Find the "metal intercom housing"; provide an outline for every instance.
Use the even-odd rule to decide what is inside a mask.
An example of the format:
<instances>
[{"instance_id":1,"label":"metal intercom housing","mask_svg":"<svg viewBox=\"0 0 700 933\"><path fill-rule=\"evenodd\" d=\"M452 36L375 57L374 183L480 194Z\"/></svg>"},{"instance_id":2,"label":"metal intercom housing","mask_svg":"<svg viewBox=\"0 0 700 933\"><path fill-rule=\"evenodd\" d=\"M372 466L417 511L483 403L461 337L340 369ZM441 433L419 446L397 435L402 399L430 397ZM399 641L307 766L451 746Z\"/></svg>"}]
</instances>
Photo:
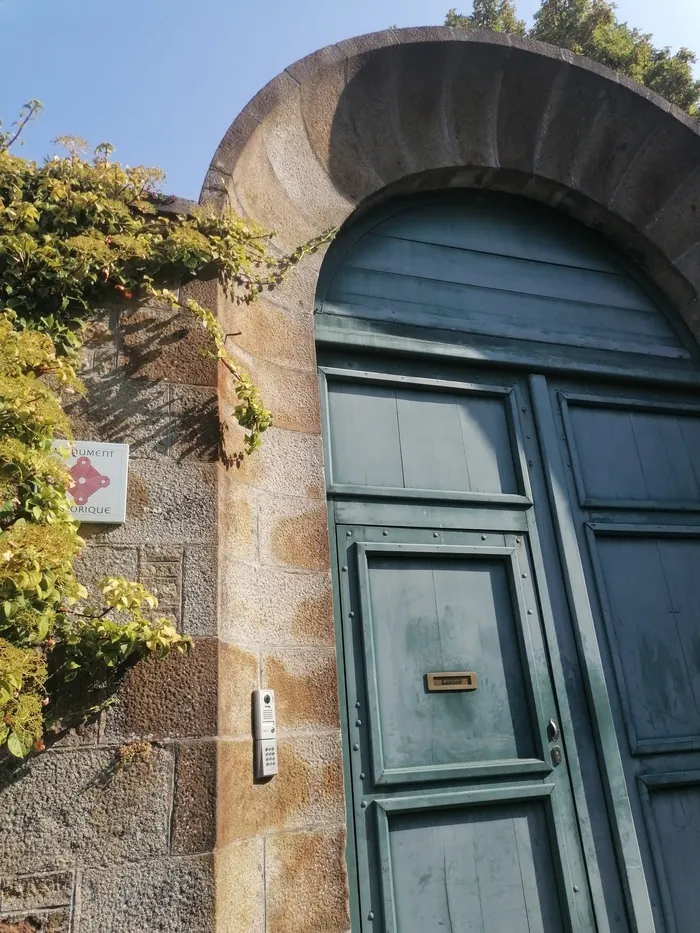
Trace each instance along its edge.
<instances>
[{"instance_id":1,"label":"metal intercom housing","mask_svg":"<svg viewBox=\"0 0 700 933\"><path fill-rule=\"evenodd\" d=\"M265 690L255 690L253 694L253 722L255 753L254 762L255 778L266 778L278 774L277 728L274 690Z\"/></svg>"}]
</instances>

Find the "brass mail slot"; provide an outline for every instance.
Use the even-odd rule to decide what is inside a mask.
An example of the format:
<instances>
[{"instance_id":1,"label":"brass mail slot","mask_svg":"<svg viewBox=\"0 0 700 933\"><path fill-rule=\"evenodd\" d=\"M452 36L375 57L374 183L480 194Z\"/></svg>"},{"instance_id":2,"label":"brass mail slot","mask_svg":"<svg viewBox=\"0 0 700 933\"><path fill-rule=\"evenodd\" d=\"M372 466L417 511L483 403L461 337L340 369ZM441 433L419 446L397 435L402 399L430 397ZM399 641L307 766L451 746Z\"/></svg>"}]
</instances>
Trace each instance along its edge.
<instances>
[{"instance_id":1,"label":"brass mail slot","mask_svg":"<svg viewBox=\"0 0 700 933\"><path fill-rule=\"evenodd\" d=\"M444 672L430 672L426 674L427 688L428 692L457 691L473 691L477 689L478 685L477 676L475 672L458 671L448 671Z\"/></svg>"}]
</instances>

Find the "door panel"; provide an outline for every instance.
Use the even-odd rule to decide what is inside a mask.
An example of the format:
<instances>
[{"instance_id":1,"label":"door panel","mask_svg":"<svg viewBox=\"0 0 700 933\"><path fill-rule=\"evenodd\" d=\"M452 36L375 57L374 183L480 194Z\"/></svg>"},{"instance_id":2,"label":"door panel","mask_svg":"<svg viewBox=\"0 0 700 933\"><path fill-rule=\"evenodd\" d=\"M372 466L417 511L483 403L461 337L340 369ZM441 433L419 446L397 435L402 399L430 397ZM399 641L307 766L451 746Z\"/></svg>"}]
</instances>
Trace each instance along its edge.
<instances>
[{"instance_id":1,"label":"door panel","mask_svg":"<svg viewBox=\"0 0 700 933\"><path fill-rule=\"evenodd\" d=\"M374 373L327 369L321 370L324 378L322 398L329 424L328 483L332 491L351 491L364 496L412 490L438 497L496 499L520 502L528 500L529 489L511 388L451 382L433 379L407 379Z\"/></svg>"},{"instance_id":2,"label":"door panel","mask_svg":"<svg viewBox=\"0 0 700 933\"><path fill-rule=\"evenodd\" d=\"M551 405L558 419L559 445L568 469L566 478L568 499L588 587L573 598L590 601L631 805L653 907L657 932L680 933L697 929L697 879L700 875L700 635L698 624L700 605L700 526L695 524L700 496L700 465L695 455L700 437L699 409L686 398L651 392L597 388L594 395L568 383L550 387Z\"/></svg>"},{"instance_id":3,"label":"door panel","mask_svg":"<svg viewBox=\"0 0 700 933\"><path fill-rule=\"evenodd\" d=\"M362 930L377 933L418 933L439 928L446 911L453 911L453 928L489 933L501 930L588 933L595 930L570 787L565 747L555 725L558 717L543 635L527 534L421 528L336 525L341 607L351 742L350 763L360 883ZM425 674L438 671L473 671L478 678L476 691L428 693Z\"/></svg>"},{"instance_id":4,"label":"door panel","mask_svg":"<svg viewBox=\"0 0 700 933\"><path fill-rule=\"evenodd\" d=\"M544 761L546 739L538 733L536 709L540 699L537 678L530 679L527 646L533 641L526 625L514 537L506 535L506 547L498 548L387 544L357 544L365 659L372 728L374 772L377 783L400 782L480 773L536 771L545 773L551 769ZM428 692L425 675L438 671L475 671L478 685L474 692Z\"/></svg>"},{"instance_id":5,"label":"door panel","mask_svg":"<svg viewBox=\"0 0 700 933\"><path fill-rule=\"evenodd\" d=\"M387 908L394 911L397 931L465 930L483 933L559 933L570 928L560 901L561 886L553 856L556 846L551 834L547 809L550 799L541 797L528 800L435 810L413 810L387 813L386 826L394 902Z\"/></svg>"}]
</instances>

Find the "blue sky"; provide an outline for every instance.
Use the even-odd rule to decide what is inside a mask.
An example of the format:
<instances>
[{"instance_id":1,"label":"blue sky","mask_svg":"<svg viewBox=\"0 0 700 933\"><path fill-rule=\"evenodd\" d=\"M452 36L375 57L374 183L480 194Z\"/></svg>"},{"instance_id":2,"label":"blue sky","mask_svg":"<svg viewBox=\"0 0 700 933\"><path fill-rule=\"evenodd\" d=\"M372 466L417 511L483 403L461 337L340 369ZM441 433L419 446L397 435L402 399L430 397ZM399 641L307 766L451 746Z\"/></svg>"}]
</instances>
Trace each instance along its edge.
<instances>
[{"instance_id":1,"label":"blue sky","mask_svg":"<svg viewBox=\"0 0 700 933\"><path fill-rule=\"evenodd\" d=\"M343 38L391 26L439 24L454 0L266 0L105 0L0 0L0 34L3 39L3 79L0 85L0 116L9 124L25 99L40 98L46 109L39 122L27 132L23 155L37 159L55 151L50 140L65 133L84 137L94 144L107 139L116 146L115 157L129 164L158 165L167 172L166 191L196 199L210 159L225 130L249 99L272 77L303 55ZM700 3L696 0L619 0L619 17L654 34L657 44L686 45L700 52ZM539 4L538 0L519 0L519 13L529 20ZM457 9L470 13L469 0Z\"/></svg>"}]
</instances>

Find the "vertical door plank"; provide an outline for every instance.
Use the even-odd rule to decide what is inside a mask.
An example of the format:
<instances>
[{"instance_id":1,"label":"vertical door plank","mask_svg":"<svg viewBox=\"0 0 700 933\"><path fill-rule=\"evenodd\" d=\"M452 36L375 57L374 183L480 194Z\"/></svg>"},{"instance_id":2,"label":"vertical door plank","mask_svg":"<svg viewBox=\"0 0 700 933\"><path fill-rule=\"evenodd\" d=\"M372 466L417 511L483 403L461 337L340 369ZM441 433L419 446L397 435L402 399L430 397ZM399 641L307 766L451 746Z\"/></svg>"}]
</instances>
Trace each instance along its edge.
<instances>
[{"instance_id":1,"label":"vertical door plank","mask_svg":"<svg viewBox=\"0 0 700 933\"><path fill-rule=\"evenodd\" d=\"M472 484L471 489L475 492L519 493L514 466L514 455L509 434L504 401L497 399L473 399L461 397L457 401L461 431Z\"/></svg>"},{"instance_id":2,"label":"vertical door plank","mask_svg":"<svg viewBox=\"0 0 700 933\"><path fill-rule=\"evenodd\" d=\"M570 415L575 437L575 447L581 467L586 495L591 498L614 500L648 499L649 495L641 465L631 421L628 413L624 412L575 404L570 406Z\"/></svg>"},{"instance_id":3,"label":"vertical door plank","mask_svg":"<svg viewBox=\"0 0 700 933\"><path fill-rule=\"evenodd\" d=\"M453 395L421 391L413 392L400 390L396 393L405 484L407 488L466 491L472 490L457 406Z\"/></svg>"},{"instance_id":4,"label":"vertical door plank","mask_svg":"<svg viewBox=\"0 0 700 933\"><path fill-rule=\"evenodd\" d=\"M358 485L404 487L395 394L392 388L354 383L330 382L329 389L330 424L333 482Z\"/></svg>"},{"instance_id":5,"label":"vertical door plank","mask_svg":"<svg viewBox=\"0 0 700 933\"><path fill-rule=\"evenodd\" d=\"M370 588L372 623L377 669L376 673L384 766L390 769L434 763L435 743L433 698L425 692L424 675L428 669L441 669L444 661L437 632L436 611L431 561L423 559L373 559L370 563Z\"/></svg>"}]
</instances>

